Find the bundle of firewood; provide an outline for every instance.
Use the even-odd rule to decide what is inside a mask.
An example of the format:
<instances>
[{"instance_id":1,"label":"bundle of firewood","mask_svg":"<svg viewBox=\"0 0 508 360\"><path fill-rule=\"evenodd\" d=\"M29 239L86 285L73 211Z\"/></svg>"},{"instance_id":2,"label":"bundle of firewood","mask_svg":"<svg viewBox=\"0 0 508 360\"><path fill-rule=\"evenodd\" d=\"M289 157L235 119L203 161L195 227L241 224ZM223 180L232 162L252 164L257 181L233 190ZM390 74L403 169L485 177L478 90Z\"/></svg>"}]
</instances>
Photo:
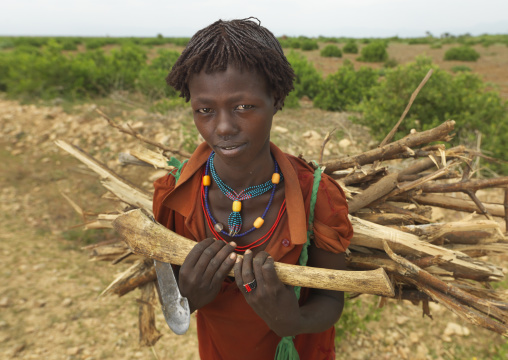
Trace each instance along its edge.
<instances>
[{"instance_id":1,"label":"bundle of firewood","mask_svg":"<svg viewBox=\"0 0 508 360\"><path fill-rule=\"evenodd\" d=\"M424 314L430 316L429 301L438 302L466 321L507 336L508 332L508 304L502 292L494 290L490 283L502 280L505 275L500 267L488 262L488 256L507 254L508 244L500 222L493 217L506 218L508 207L508 189L503 203L483 203L476 195L477 190L491 188L507 188L508 177L497 177L486 179L472 179L472 163L478 156L487 158L478 151L459 146L447 149L443 143L451 139L455 121L447 121L438 127L422 132L413 131L401 140L390 142L391 135L378 147L355 156L350 156L318 165L343 187L348 197L350 216L354 229L354 236L347 254L347 264L353 275L357 271L384 269L396 291L390 295L369 288L369 284L364 282L355 293L372 293L422 304ZM129 262L133 265L122 273L102 293L121 296L137 288L141 288L140 311L141 343L153 345L161 335L155 328L153 309L155 271L151 260L119 238L86 247L93 259L116 263ZM85 224L86 228L112 228L115 219L132 209L143 209L147 214L152 212L152 194L133 185L80 149L63 141L56 141L57 145L77 158L98 174L104 187L110 191L122 206L118 212L99 215ZM171 170L167 160L174 155L184 158L190 155L164 146L140 135L134 129L118 125L101 113L112 125L157 149L157 151L142 147L120 155L121 163ZM467 218L455 222L435 222L431 220L433 207L469 213ZM452 196L447 193L465 193L470 200ZM441 142L438 146L427 144ZM77 208L71 199L66 199ZM323 141L323 148L329 139Z\"/></svg>"}]
</instances>

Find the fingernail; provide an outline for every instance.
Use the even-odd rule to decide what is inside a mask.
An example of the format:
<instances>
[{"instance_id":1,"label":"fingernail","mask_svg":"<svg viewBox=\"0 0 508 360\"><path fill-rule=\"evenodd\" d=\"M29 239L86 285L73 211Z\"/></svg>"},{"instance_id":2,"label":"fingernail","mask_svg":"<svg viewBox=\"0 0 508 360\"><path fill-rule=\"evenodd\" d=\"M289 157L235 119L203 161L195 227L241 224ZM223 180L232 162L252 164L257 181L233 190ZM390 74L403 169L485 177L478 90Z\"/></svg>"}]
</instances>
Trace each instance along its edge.
<instances>
[{"instance_id":1,"label":"fingernail","mask_svg":"<svg viewBox=\"0 0 508 360\"><path fill-rule=\"evenodd\" d=\"M246 255L251 253L252 251L249 249L245 251L245 253Z\"/></svg>"},{"instance_id":2,"label":"fingernail","mask_svg":"<svg viewBox=\"0 0 508 360\"><path fill-rule=\"evenodd\" d=\"M235 259L236 255L236 253L231 253L229 257L231 258L229 259Z\"/></svg>"},{"instance_id":3,"label":"fingernail","mask_svg":"<svg viewBox=\"0 0 508 360\"><path fill-rule=\"evenodd\" d=\"M236 257L238 258L236 259L235 263L239 263L240 261L240 257Z\"/></svg>"},{"instance_id":4,"label":"fingernail","mask_svg":"<svg viewBox=\"0 0 508 360\"><path fill-rule=\"evenodd\" d=\"M232 246L232 247L236 247L238 245L233 241L228 244Z\"/></svg>"}]
</instances>

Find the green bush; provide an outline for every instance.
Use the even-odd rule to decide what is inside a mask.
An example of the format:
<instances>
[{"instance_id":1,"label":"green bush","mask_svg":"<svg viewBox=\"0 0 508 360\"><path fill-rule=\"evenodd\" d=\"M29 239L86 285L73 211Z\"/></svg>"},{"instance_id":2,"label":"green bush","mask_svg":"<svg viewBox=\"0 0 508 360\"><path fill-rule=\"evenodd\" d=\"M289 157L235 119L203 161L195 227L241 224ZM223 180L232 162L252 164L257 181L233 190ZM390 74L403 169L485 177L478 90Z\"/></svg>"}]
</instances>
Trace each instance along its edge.
<instances>
[{"instance_id":1,"label":"green bush","mask_svg":"<svg viewBox=\"0 0 508 360\"><path fill-rule=\"evenodd\" d=\"M131 44L124 45L119 49L114 49L108 56L101 50L96 50L84 52L73 55L66 55L62 54L63 46L53 39L41 49L29 46L22 46L9 53L4 53L0 59L0 71L5 74L0 81L2 88L11 96L29 98L38 97L44 99L48 99L56 97L79 98L95 95L105 96L114 90L134 90L139 71L146 65L146 53L141 49Z\"/></svg>"},{"instance_id":2,"label":"green bush","mask_svg":"<svg viewBox=\"0 0 508 360\"><path fill-rule=\"evenodd\" d=\"M472 48L468 46L461 46L459 47L451 48L445 52L444 60L449 60L470 61L477 61L480 56L480 55L477 51Z\"/></svg>"},{"instance_id":3,"label":"green bush","mask_svg":"<svg viewBox=\"0 0 508 360\"><path fill-rule=\"evenodd\" d=\"M299 99L303 96L307 96L312 100L320 90L323 80L321 75L315 68L312 63L307 60L304 56L295 52L292 52L286 57L295 71L294 92L295 96Z\"/></svg>"},{"instance_id":4,"label":"green bush","mask_svg":"<svg viewBox=\"0 0 508 360\"><path fill-rule=\"evenodd\" d=\"M317 41L310 39L303 39L301 42L301 46L300 46L303 51L307 51L316 50L319 48Z\"/></svg>"},{"instance_id":5,"label":"green bush","mask_svg":"<svg viewBox=\"0 0 508 360\"><path fill-rule=\"evenodd\" d=\"M320 91L314 99L314 106L322 109L334 111L344 111L352 108L364 100L367 95L369 90L377 83L378 73L374 70L368 67L362 67L356 72L351 62L346 62L343 66L339 68L337 72L328 76L324 81Z\"/></svg>"},{"instance_id":6,"label":"green bush","mask_svg":"<svg viewBox=\"0 0 508 360\"><path fill-rule=\"evenodd\" d=\"M358 47L355 41L353 40L349 40L344 46L342 50L345 53L357 54L358 52Z\"/></svg>"},{"instance_id":7,"label":"green bush","mask_svg":"<svg viewBox=\"0 0 508 360\"><path fill-rule=\"evenodd\" d=\"M296 95L295 91L291 91L285 99L284 104L284 108L293 109L301 108L300 107L299 99Z\"/></svg>"},{"instance_id":8,"label":"green bush","mask_svg":"<svg viewBox=\"0 0 508 360\"><path fill-rule=\"evenodd\" d=\"M320 55L323 57L335 57L339 58L342 57L342 52L337 46L333 45L327 45L321 50Z\"/></svg>"},{"instance_id":9,"label":"green bush","mask_svg":"<svg viewBox=\"0 0 508 360\"><path fill-rule=\"evenodd\" d=\"M433 64L429 58L418 58L417 62L391 69L387 69L384 80L377 86L371 90L371 95L358 107L364 114L357 120L361 123L370 127L374 136L381 139L388 133L397 121L405 108L410 97L430 68L434 69L433 74L418 95L404 121L400 126L396 139L406 135L414 128L418 131L430 129L449 119L457 121L455 127L457 135L451 144L466 143L474 143L476 137L475 130L479 130L489 141L483 144L484 150L489 154L499 158L505 158L505 145L508 141L508 121L507 102L503 100L497 92L488 89L486 84L475 74L464 72L453 75ZM507 171L507 166L503 165Z\"/></svg>"},{"instance_id":10,"label":"green bush","mask_svg":"<svg viewBox=\"0 0 508 360\"><path fill-rule=\"evenodd\" d=\"M471 68L467 66L463 65L452 66L451 70L453 73L462 72L471 72Z\"/></svg>"},{"instance_id":11,"label":"green bush","mask_svg":"<svg viewBox=\"0 0 508 360\"><path fill-rule=\"evenodd\" d=\"M139 76L136 83L136 86L139 91L153 100L171 96L179 96L174 89L166 84L165 79L174 64L180 55L179 52L171 50L160 49L158 52L158 57L152 60L151 64L142 68L139 73Z\"/></svg>"},{"instance_id":12,"label":"green bush","mask_svg":"<svg viewBox=\"0 0 508 360\"><path fill-rule=\"evenodd\" d=\"M365 62L385 62L388 58L388 54L386 49L387 45L384 41L376 41L368 44L362 48L360 58L357 60Z\"/></svg>"},{"instance_id":13,"label":"green bush","mask_svg":"<svg viewBox=\"0 0 508 360\"><path fill-rule=\"evenodd\" d=\"M384 68L393 68L397 66L398 64L397 60L393 58L390 58L386 60L383 65Z\"/></svg>"}]
</instances>

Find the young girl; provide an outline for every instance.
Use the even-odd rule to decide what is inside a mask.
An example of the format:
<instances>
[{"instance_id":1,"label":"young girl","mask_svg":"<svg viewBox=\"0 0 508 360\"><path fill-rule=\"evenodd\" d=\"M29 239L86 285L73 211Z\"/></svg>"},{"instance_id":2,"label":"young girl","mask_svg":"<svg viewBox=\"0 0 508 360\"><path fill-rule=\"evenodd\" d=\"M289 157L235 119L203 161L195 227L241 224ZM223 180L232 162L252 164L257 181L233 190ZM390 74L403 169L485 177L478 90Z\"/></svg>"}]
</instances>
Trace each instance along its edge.
<instances>
[{"instance_id":1,"label":"young girl","mask_svg":"<svg viewBox=\"0 0 508 360\"><path fill-rule=\"evenodd\" d=\"M314 169L303 160L284 153L269 141L273 115L282 109L285 97L293 88L294 74L275 36L255 21L245 20L217 21L194 35L167 77L167 81L192 105L195 125L205 141L196 150L180 172L173 172L155 182L154 213L157 220L168 228L198 242L176 273L182 295L187 297L192 311L197 310L197 323L200 355L202 359L273 359L277 350L280 355L294 346L301 359L334 359L334 324L342 313L344 293L302 288L299 300L292 287L284 285L278 278L274 268L274 261L297 265L306 239L312 197L317 198L312 226L313 234L308 251L308 266L334 269L345 269L344 253L352 236L352 227L347 216L347 205L343 190L324 173L313 195ZM234 280L227 275L232 268L236 274ZM244 254L243 261L236 254Z\"/></svg>"}]
</instances>

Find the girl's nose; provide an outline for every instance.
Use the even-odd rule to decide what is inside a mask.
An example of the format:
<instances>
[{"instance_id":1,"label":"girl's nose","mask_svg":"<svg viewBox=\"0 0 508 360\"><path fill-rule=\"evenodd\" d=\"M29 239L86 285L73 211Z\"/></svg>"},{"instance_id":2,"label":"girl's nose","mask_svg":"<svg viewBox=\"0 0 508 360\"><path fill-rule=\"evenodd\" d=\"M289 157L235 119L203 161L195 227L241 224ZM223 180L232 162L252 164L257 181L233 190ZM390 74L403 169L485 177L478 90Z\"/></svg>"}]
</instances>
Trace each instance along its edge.
<instances>
[{"instance_id":1,"label":"girl's nose","mask_svg":"<svg viewBox=\"0 0 508 360\"><path fill-rule=\"evenodd\" d=\"M216 134L222 137L226 137L234 135L238 132L238 128L234 118L233 114L227 111L219 111L216 117Z\"/></svg>"}]
</instances>

